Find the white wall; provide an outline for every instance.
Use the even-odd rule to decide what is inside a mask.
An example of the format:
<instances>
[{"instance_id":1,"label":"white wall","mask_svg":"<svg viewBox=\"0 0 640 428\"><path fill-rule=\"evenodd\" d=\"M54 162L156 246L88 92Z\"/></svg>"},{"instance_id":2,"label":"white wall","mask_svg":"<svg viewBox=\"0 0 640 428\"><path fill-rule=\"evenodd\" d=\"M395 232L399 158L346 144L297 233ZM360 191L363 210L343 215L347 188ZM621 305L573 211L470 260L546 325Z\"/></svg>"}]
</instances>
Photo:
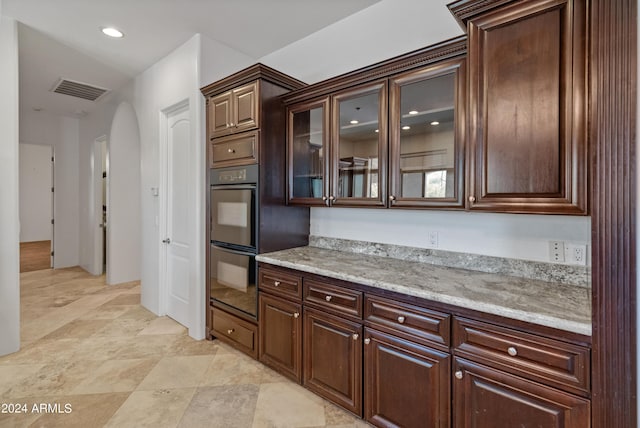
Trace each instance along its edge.
<instances>
[{"instance_id":1,"label":"white wall","mask_svg":"<svg viewBox=\"0 0 640 428\"><path fill-rule=\"evenodd\" d=\"M447 250L534 260L549 261L548 239L590 244L590 220L584 217L543 216L430 211L323 208L311 208L311 234L421 247L427 247L428 232L437 230L439 239L438 248ZM313 83L460 35L462 31L446 7L447 1L438 1L441 7L434 7L435 1L413 0L383 0L383 1L262 58L261 62L309 83ZM438 14L438 26L422 26L422 16Z\"/></svg>"},{"instance_id":2,"label":"white wall","mask_svg":"<svg viewBox=\"0 0 640 428\"><path fill-rule=\"evenodd\" d=\"M79 264L79 194L80 185L79 164L79 119L75 118L56 116L43 111L39 112L31 111L23 114L20 124L20 143L52 146L55 158L54 171L54 185L55 189L54 198L54 268L61 268L75 266Z\"/></svg>"},{"instance_id":3,"label":"white wall","mask_svg":"<svg viewBox=\"0 0 640 428\"><path fill-rule=\"evenodd\" d=\"M203 87L207 85L230 75L257 62L256 60L219 42L200 34L201 51L200 55L199 78L199 87Z\"/></svg>"},{"instance_id":4,"label":"white wall","mask_svg":"<svg viewBox=\"0 0 640 428\"><path fill-rule=\"evenodd\" d=\"M20 211L20 242L46 241L52 239L52 230L51 219L53 218L52 203L52 147L32 144L19 144L19 189Z\"/></svg>"},{"instance_id":5,"label":"white wall","mask_svg":"<svg viewBox=\"0 0 640 428\"><path fill-rule=\"evenodd\" d=\"M19 185L18 181L19 171L19 156L18 143L19 139L18 94L18 48L17 25L14 20L1 16L2 4L0 0L0 71L0 184L0 244L0 356L19 350L20 344L20 301L19 278Z\"/></svg>"},{"instance_id":6,"label":"white wall","mask_svg":"<svg viewBox=\"0 0 640 428\"><path fill-rule=\"evenodd\" d=\"M107 273L106 278L107 284L118 284L140 279L141 242L140 237L141 220L140 215L140 135L136 113L132 105L124 100L118 107L114 115L110 131L109 148L109 167L107 205Z\"/></svg>"}]
</instances>

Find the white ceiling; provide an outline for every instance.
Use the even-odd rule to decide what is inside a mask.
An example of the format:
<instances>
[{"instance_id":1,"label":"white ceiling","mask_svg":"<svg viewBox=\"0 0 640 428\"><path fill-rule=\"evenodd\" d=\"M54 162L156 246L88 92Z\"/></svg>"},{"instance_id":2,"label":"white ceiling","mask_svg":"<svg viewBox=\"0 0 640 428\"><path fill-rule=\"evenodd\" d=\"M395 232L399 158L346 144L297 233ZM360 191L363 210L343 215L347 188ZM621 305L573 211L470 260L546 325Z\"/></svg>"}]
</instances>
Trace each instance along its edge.
<instances>
[{"instance_id":1,"label":"white ceiling","mask_svg":"<svg viewBox=\"0 0 640 428\"><path fill-rule=\"evenodd\" d=\"M21 112L37 108L56 114L81 116L94 108L96 103L49 92L59 78L66 78L114 90L118 88L198 33L227 45L257 60L264 56L369 6L381 0L79 0L2 0L2 14L14 18L23 24L19 27L20 73L20 96ZM124 39L111 39L102 35L98 29L103 26L115 26L125 33Z\"/></svg>"}]
</instances>

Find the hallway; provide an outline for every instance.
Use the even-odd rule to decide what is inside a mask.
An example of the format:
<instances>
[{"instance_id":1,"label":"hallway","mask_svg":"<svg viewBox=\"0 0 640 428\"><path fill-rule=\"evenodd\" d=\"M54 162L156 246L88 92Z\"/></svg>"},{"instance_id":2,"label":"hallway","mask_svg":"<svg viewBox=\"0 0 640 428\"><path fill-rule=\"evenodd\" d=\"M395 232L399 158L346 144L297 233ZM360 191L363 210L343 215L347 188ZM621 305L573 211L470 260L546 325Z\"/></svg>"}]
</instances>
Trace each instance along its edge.
<instances>
[{"instance_id":1,"label":"hallway","mask_svg":"<svg viewBox=\"0 0 640 428\"><path fill-rule=\"evenodd\" d=\"M107 287L103 277L93 277L79 268L45 270L21 274L22 350L0 359L0 427L168 427L363 427L367 425L253 360L218 342L196 341L190 338L183 327L167 317L157 317L140 306L140 285L136 282Z\"/></svg>"}]
</instances>

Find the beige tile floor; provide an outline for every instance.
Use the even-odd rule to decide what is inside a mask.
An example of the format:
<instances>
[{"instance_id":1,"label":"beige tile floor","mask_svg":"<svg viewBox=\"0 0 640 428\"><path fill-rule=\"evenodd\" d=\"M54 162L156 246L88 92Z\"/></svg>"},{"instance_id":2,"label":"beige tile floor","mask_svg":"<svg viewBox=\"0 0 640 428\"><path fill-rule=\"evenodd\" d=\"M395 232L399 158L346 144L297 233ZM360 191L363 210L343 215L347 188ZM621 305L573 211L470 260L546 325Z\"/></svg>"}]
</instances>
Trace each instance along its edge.
<instances>
[{"instance_id":1,"label":"beige tile floor","mask_svg":"<svg viewBox=\"0 0 640 428\"><path fill-rule=\"evenodd\" d=\"M365 423L246 356L219 342L192 340L182 326L167 317L157 317L140 305L140 285L136 283L106 286L103 277L94 277L79 268L21 273L22 350L0 358L0 427L155 427L176 427L187 428L212 427L366 427Z\"/></svg>"}]
</instances>

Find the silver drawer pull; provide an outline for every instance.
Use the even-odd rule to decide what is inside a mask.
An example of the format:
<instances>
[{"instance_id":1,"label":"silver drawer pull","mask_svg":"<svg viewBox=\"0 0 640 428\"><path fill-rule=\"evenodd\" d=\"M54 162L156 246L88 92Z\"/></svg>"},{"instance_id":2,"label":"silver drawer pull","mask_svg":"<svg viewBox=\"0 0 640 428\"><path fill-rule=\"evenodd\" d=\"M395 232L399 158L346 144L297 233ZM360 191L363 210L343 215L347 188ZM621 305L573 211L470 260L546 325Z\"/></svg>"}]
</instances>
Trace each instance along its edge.
<instances>
[{"instance_id":1,"label":"silver drawer pull","mask_svg":"<svg viewBox=\"0 0 640 428\"><path fill-rule=\"evenodd\" d=\"M509 347L507 350L508 354L511 356L517 356L518 353L516 348L514 347Z\"/></svg>"},{"instance_id":2,"label":"silver drawer pull","mask_svg":"<svg viewBox=\"0 0 640 428\"><path fill-rule=\"evenodd\" d=\"M325 298L326 301L329 302L332 300L332 296L331 295L327 295Z\"/></svg>"},{"instance_id":3,"label":"silver drawer pull","mask_svg":"<svg viewBox=\"0 0 640 428\"><path fill-rule=\"evenodd\" d=\"M235 153L235 149L228 149L228 151L227 149L228 153Z\"/></svg>"},{"instance_id":4,"label":"silver drawer pull","mask_svg":"<svg viewBox=\"0 0 640 428\"><path fill-rule=\"evenodd\" d=\"M403 316L398 316L397 319L398 323L403 324L405 321L405 317Z\"/></svg>"},{"instance_id":5,"label":"silver drawer pull","mask_svg":"<svg viewBox=\"0 0 640 428\"><path fill-rule=\"evenodd\" d=\"M456 371L455 373L455 377L458 379L462 379L463 377L463 372L461 371Z\"/></svg>"},{"instance_id":6,"label":"silver drawer pull","mask_svg":"<svg viewBox=\"0 0 640 428\"><path fill-rule=\"evenodd\" d=\"M366 338L365 340L364 338L364 343L365 345L369 345L371 340L370 338Z\"/></svg>"},{"instance_id":7,"label":"silver drawer pull","mask_svg":"<svg viewBox=\"0 0 640 428\"><path fill-rule=\"evenodd\" d=\"M300 314L297 312L296 312L293 314L294 318L299 318Z\"/></svg>"},{"instance_id":8,"label":"silver drawer pull","mask_svg":"<svg viewBox=\"0 0 640 428\"><path fill-rule=\"evenodd\" d=\"M227 332L230 336L234 331L234 329L228 329Z\"/></svg>"},{"instance_id":9,"label":"silver drawer pull","mask_svg":"<svg viewBox=\"0 0 640 428\"><path fill-rule=\"evenodd\" d=\"M358 339L359 335L358 333L354 333L352 336L352 337L354 341Z\"/></svg>"},{"instance_id":10,"label":"silver drawer pull","mask_svg":"<svg viewBox=\"0 0 640 428\"><path fill-rule=\"evenodd\" d=\"M277 287L282 283L279 281L275 281L274 284L275 287Z\"/></svg>"}]
</instances>

